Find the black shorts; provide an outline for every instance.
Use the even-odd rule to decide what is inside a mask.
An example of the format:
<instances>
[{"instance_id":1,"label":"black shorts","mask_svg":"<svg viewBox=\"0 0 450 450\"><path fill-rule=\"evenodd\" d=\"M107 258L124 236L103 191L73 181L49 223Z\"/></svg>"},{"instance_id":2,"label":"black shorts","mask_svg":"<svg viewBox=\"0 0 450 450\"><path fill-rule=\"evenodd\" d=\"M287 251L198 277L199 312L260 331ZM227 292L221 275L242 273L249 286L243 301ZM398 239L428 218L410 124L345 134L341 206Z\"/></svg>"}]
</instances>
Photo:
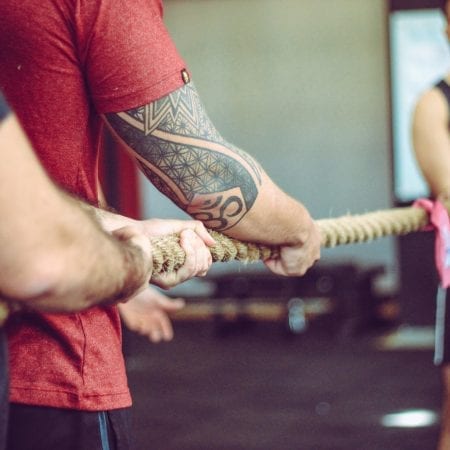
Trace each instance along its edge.
<instances>
[{"instance_id":1,"label":"black shorts","mask_svg":"<svg viewBox=\"0 0 450 450\"><path fill-rule=\"evenodd\" d=\"M6 433L8 418L8 373L7 360L8 362L7 353L6 336L3 328L0 326L0 450L4 450L6 442Z\"/></svg>"},{"instance_id":2,"label":"black shorts","mask_svg":"<svg viewBox=\"0 0 450 450\"><path fill-rule=\"evenodd\" d=\"M434 360L435 364L439 366L449 364L450 362L450 289L445 289L438 286L436 298L436 311L435 334L435 349Z\"/></svg>"},{"instance_id":3,"label":"black shorts","mask_svg":"<svg viewBox=\"0 0 450 450\"><path fill-rule=\"evenodd\" d=\"M131 429L130 408L121 409L103 412L92 412L17 404L11 402L10 409L7 443L7 450L131 450Z\"/></svg>"}]
</instances>

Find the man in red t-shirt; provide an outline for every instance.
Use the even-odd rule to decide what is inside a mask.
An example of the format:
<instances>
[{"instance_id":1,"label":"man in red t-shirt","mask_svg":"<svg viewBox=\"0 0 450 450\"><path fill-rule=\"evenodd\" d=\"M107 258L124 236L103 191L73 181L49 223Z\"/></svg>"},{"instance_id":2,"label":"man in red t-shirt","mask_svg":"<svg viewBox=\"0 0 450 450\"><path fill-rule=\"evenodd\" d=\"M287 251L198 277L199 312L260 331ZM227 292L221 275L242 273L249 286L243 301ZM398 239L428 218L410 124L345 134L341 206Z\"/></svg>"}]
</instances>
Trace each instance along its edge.
<instances>
[{"instance_id":1,"label":"man in red t-shirt","mask_svg":"<svg viewBox=\"0 0 450 450\"><path fill-rule=\"evenodd\" d=\"M94 203L97 199L97 158L102 126L106 124L154 185L187 213L207 226L236 238L280 247L279 257L266 261L267 268L280 275L302 275L320 256L320 238L318 229L303 205L281 191L252 157L225 141L210 122L184 63L170 38L162 20L162 6L159 0L3 0L0 9L0 84L27 131L39 156L54 179L72 192ZM11 388L12 414L10 430L10 447L23 450L29 448L21 439L25 434L39 433L44 443L38 449L69 448L70 440L81 434L65 431L67 440L58 441L55 430L79 416L75 410L96 413L104 435L113 427L118 448L128 448L120 430L125 422L122 417L131 403L121 351L120 327L116 308L98 308L72 316L30 315L20 317L9 329L11 361ZM104 229L110 230L131 223L128 218L98 211ZM95 448L79 444L76 448ZM140 223L146 230L147 220Z\"/></svg>"},{"instance_id":2,"label":"man in red t-shirt","mask_svg":"<svg viewBox=\"0 0 450 450\"><path fill-rule=\"evenodd\" d=\"M118 230L114 237L104 232L93 217L86 213L74 199L56 188L40 165L15 117L11 114L0 92L0 215L3 219L0 223L0 286L2 304L0 310L0 450L6 449L6 434L8 419L8 377L5 333L3 328L7 318L6 305L21 306L49 311L70 312L82 310L99 303L125 299L146 287L151 274L151 246L146 236L131 229Z\"/></svg>"}]
</instances>

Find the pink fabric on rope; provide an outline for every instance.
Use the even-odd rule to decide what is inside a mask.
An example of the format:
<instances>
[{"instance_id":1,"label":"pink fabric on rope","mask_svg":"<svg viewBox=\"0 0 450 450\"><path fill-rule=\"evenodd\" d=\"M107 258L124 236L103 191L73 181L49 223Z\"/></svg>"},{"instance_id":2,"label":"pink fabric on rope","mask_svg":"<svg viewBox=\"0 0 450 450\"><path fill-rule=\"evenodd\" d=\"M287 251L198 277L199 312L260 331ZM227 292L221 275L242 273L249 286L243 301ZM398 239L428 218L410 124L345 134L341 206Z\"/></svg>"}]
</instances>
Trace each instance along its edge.
<instances>
[{"instance_id":1,"label":"pink fabric on rope","mask_svg":"<svg viewBox=\"0 0 450 450\"><path fill-rule=\"evenodd\" d=\"M419 199L414 202L413 206L422 208L429 213L429 224L423 230L435 230L435 263L440 279L441 286L447 289L450 285L450 221L448 212L444 205L438 200L433 201L428 199Z\"/></svg>"}]
</instances>

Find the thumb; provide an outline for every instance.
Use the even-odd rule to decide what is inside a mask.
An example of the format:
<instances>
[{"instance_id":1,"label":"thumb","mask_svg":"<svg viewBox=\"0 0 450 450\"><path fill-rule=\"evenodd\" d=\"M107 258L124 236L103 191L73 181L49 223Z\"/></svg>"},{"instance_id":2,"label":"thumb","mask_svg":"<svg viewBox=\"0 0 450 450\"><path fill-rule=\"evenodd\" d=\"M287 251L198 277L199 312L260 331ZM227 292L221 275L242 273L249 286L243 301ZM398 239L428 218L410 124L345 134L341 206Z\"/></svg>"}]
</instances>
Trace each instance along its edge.
<instances>
[{"instance_id":1,"label":"thumb","mask_svg":"<svg viewBox=\"0 0 450 450\"><path fill-rule=\"evenodd\" d=\"M172 299L167 297L163 297L158 299L158 303L164 310L169 312L173 312L177 311L181 309L185 306L185 300L181 298Z\"/></svg>"}]
</instances>

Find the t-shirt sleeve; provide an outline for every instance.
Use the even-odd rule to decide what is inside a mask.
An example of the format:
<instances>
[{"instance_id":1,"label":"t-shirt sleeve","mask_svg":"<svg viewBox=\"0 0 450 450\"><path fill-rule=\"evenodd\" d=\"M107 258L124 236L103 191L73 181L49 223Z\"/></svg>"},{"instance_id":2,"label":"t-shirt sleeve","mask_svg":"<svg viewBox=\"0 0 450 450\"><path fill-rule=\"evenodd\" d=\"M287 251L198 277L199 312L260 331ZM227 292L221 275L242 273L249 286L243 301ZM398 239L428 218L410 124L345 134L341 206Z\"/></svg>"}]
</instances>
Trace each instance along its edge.
<instances>
[{"instance_id":1,"label":"t-shirt sleeve","mask_svg":"<svg viewBox=\"0 0 450 450\"><path fill-rule=\"evenodd\" d=\"M76 22L79 34L80 56L92 99L99 113L118 112L144 105L160 98L181 87L186 81L185 63L179 54L163 22L161 4L158 0L101 0L90 2L80 0Z\"/></svg>"},{"instance_id":2,"label":"t-shirt sleeve","mask_svg":"<svg viewBox=\"0 0 450 450\"><path fill-rule=\"evenodd\" d=\"M10 111L6 102L2 94L0 92L0 123L2 122L4 118L8 115Z\"/></svg>"}]
</instances>

